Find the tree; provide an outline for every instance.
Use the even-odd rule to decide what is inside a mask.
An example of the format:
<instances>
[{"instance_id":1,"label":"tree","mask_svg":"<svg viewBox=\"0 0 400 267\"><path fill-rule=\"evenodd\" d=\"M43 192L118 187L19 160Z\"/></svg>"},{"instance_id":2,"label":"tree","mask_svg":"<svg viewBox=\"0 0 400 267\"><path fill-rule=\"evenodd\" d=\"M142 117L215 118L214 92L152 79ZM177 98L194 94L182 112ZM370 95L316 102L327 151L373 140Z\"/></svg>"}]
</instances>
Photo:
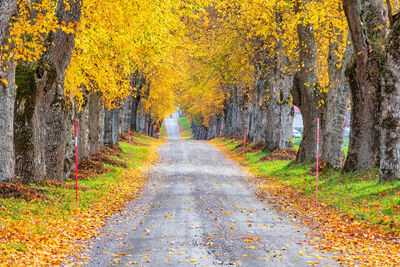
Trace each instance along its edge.
<instances>
[{"instance_id":1,"label":"tree","mask_svg":"<svg viewBox=\"0 0 400 267\"><path fill-rule=\"evenodd\" d=\"M11 180L15 175L15 156L13 144L14 140L13 133L14 129L13 125L14 115L14 104L16 92L15 79L15 71L14 58L11 52L13 44L10 41L10 28L9 24L12 18L15 14L17 10L17 0L1 0L0 3L0 181L4 181Z\"/></svg>"},{"instance_id":2,"label":"tree","mask_svg":"<svg viewBox=\"0 0 400 267\"><path fill-rule=\"evenodd\" d=\"M398 14L394 16L391 13L389 14L391 23L387 46L386 47L386 61L384 75L384 84L381 91L382 93L382 106L381 133L380 176L382 180L400 179L400 105L400 68L400 20Z\"/></svg>"},{"instance_id":3,"label":"tree","mask_svg":"<svg viewBox=\"0 0 400 267\"><path fill-rule=\"evenodd\" d=\"M343 34L339 40L332 40L329 46L328 64L329 82L329 87L326 99L326 106L323 119L324 123L322 129L322 134L324 138L322 146L322 160L335 168L342 168L344 161L344 153L343 149L345 124L350 103L349 99L350 95L349 85L345 77L345 67L350 59L352 52L351 45L347 45L345 54L343 58L339 56L339 42L343 42Z\"/></svg>"},{"instance_id":4,"label":"tree","mask_svg":"<svg viewBox=\"0 0 400 267\"><path fill-rule=\"evenodd\" d=\"M320 100L316 69L317 61L317 50L313 26L303 20L297 25L297 30L299 42L299 61L300 69L295 75L293 85L292 95L294 104L299 107L303 118L303 138L301 142L297 156L296 161L303 162L306 160L315 158L316 149L317 127L317 119L321 117L321 110L319 107L319 100ZM297 2L296 9L296 13L299 14L304 11ZM320 138L320 142L322 143L323 138Z\"/></svg>"},{"instance_id":5,"label":"tree","mask_svg":"<svg viewBox=\"0 0 400 267\"><path fill-rule=\"evenodd\" d=\"M15 112L15 147L17 155L17 175L24 181L36 180L41 181L45 178L59 180L63 179L63 174L67 140L67 122L68 118L65 107L64 90L65 71L70 61L74 47L75 35L58 27L58 29L46 31L42 34L47 36L44 45L44 54L35 62L20 62L16 71L16 82L18 86ZM73 25L80 20L81 13L81 1L69 1L57 0L56 15L61 25Z\"/></svg>"},{"instance_id":6,"label":"tree","mask_svg":"<svg viewBox=\"0 0 400 267\"><path fill-rule=\"evenodd\" d=\"M382 107L381 108L380 94L382 70L384 59L384 55L383 46L386 35L386 30L387 14L385 6L381 0L343 0L343 8L345 12L348 23L353 46L354 54L352 59L346 67L346 74L349 79L352 100L350 141L348 154L344 168L345 171L353 171L377 166L379 162L379 152L380 128L379 118Z\"/></svg>"}]
</instances>

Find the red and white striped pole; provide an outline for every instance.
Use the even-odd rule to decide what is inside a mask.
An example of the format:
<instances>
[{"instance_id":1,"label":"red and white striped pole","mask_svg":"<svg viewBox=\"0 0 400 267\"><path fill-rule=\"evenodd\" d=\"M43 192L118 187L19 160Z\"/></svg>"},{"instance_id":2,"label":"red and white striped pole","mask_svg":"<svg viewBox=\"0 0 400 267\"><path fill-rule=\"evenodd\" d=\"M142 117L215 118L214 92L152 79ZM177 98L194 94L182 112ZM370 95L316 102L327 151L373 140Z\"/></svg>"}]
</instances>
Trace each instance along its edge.
<instances>
[{"instance_id":1,"label":"red and white striped pole","mask_svg":"<svg viewBox=\"0 0 400 267\"><path fill-rule=\"evenodd\" d=\"M148 122L146 122L146 136L149 136L148 129Z\"/></svg>"},{"instance_id":2,"label":"red and white striped pole","mask_svg":"<svg viewBox=\"0 0 400 267\"><path fill-rule=\"evenodd\" d=\"M316 180L315 197L315 206L317 206L317 202L318 186L318 181L319 157L319 127L320 121L321 120L317 119L317 136L316 153Z\"/></svg>"},{"instance_id":3,"label":"red and white striped pole","mask_svg":"<svg viewBox=\"0 0 400 267\"><path fill-rule=\"evenodd\" d=\"M245 155L245 151L246 141L247 129L247 125L245 125L244 137L243 150L243 158L242 162L244 165Z\"/></svg>"},{"instance_id":4,"label":"red and white striped pole","mask_svg":"<svg viewBox=\"0 0 400 267\"><path fill-rule=\"evenodd\" d=\"M76 191L76 202L78 202L78 145L77 128L77 119L75 116L75 106L73 102L73 110L75 125L75 169Z\"/></svg>"},{"instance_id":5,"label":"red and white striped pole","mask_svg":"<svg viewBox=\"0 0 400 267\"><path fill-rule=\"evenodd\" d=\"M128 131L129 139L130 154L130 160L132 160L132 156L131 143L131 131L129 127Z\"/></svg>"}]
</instances>

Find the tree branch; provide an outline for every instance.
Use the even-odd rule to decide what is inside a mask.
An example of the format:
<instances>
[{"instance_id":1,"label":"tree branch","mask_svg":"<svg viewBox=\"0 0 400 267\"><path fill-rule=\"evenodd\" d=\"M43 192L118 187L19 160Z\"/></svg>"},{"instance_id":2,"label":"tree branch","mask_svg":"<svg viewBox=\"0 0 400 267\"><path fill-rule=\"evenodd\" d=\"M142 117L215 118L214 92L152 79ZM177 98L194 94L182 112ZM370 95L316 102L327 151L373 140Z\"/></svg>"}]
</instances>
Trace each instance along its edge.
<instances>
[{"instance_id":1,"label":"tree branch","mask_svg":"<svg viewBox=\"0 0 400 267\"><path fill-rule=\"evenodd\" d=\"M386 0L388 9L388 14L390 25L391 29L392 27L394 22L393 19L392 8L390 0Z\"/></svg>"}]
</instances>

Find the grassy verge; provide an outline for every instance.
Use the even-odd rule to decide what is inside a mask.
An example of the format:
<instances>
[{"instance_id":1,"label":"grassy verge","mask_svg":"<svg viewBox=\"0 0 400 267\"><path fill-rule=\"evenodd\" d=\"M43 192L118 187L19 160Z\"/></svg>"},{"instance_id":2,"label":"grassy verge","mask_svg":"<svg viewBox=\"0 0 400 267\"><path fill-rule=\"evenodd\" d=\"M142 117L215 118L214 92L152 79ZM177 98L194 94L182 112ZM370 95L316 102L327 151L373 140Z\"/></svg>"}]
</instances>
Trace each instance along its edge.
<instances>
[{"instance_id":1,"label":"grassy verge","mask_svg":"<svg viewBox=\"0 0 400 267\"><path fill-rule=\"evenodd\" d=\"M399 233L400 231L400 181L395 181L387 183L380 183L378 169L343 174L341 171L332 169L321 170L319 177L318 194L319 200L338 209L348 215L355 218L364 220L374 224L383 225L386 230ZM268 152L260 151L253 153L246 153L246 162L256 174L267 177L272 177L277 181L283 184L291 186L308 196L310 200L314 197L315 191L315 174L309 170L315 169L314 163L299 164L288 161L260 161ZM234 151L239 142L231 139L222 139L222 142L229 150ZM242 148L239 148L236 152L240 153Z\"/></svg>"},{"instance_id":2,"label":"grassy verge","mask_svg":"<svg viewBox=\"0 0 400 267\"><path fill-rule=\"evenodd\" d=\"M347 156L349 143L349 137L345 137L344 139L343 150L345 155ZM293 144L294 144L294 148L297 150L299 149L300 141L301 143L301 138L292 138Z\"/></svg>"},{"instance_id":3,"label":"grassy verge","mask_svg":"<svg viewBox=\"0 0 400 267\"><path fill-rule=\"evenodd\" d=\"M248 180L256 187L258 196L274 206L277 210L291 216L293 221L302 220L303 224L307 224L311 232L305 234L310 243L316 248L329 252L342 264L360 266L396 266L400 261L400 215L399 211L400 199L400 181L388 183L379 183L377 169L347 174L342 174L339 170L329 169L322 170L319 177L318 206L314 205L315 184L314 163L297 164L286 161L264 161L260 160L268 153L256 150L252 153L246 153L245 168L255 175L255 179L251 178ZM234 160L241 163L242 159L242 147L238 146L240 141L224 139L220 143L218 139L211 142L217 147L224 151ZM315 255L317 260L321 256ZM315 260L314 264L321 263Z\"/></svg>"},{"instance_id":4,"label":"grassy verge","mask_svg":"<svg viewBox=\"0 0 400 267\"><path fill-rule=\"evenodd\" d=\"M108 217L116 213L125 206L127 202L134 199L146 183L143 173L157 158L156 150L162 142L140 135L133 137L132 154L132 160L130 160L129 144L121 142L120 146L122 152L118 160L127 164L128 168L124 168L107 165L111 171L102 175L79 181L79 200L75 203L75 196L74 181L68 181L64 183L55 185L50 183L42 185L32 184L28 186L40 192L40 196L28 200L21 198L0 198L0 263L7 265L27 265L31 266L56 265L66 260L66 256L73 254L81 248L76 243L96 235L96 229L103 224Z\"/></svg>"},{"instance_id":5,"label":"grassy verge","mask_svg":"<svg viewBox=\"0 0 400 267\"><path fill-rule=\"evenodd\" d=\"M186 117L182 117L181 119L180 117L178 121L180 126L181 139L190 139L192 138L192 134L191 125L189 121Z\"/></svg>"}]
</instances>

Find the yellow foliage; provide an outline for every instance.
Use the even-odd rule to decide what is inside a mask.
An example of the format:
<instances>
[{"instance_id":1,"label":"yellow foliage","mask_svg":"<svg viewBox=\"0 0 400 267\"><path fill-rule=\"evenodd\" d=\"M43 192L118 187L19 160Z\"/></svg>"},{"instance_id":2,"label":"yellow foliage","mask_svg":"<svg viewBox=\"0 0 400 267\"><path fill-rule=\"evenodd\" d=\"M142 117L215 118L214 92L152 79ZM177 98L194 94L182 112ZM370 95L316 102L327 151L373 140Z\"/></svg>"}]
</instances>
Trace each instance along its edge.
<instances>
[{"instance_id":1,"label":"yellow foliage","mask_svg":"<svg viewBox=\"0 0 400 267\"><path fill-rule=\"evenodd\" d=\"M83 103L84 95L97 90L102 93L107 107L112 108L117 106L129 96L138 94L131 81L132 74L139 72L145 77L146 84L142 89L147 95L143 98L145 111L155 120L160 120L175 109L176 104L182 107L190 114L201 115L207 123L208 117L222 112L223 104L230 95L230 87L235 86L243 88L251 100L254 80L258 78L259 66L270 67L265 62L273 62L277 53L283 53L288 60L288 64L281 64L283 74L289 74L299 70L297 26L301 22L313 26L317 43L317 71L319 87L324 90L329 87L328 65L327 60L330 44L338 43L339 47L336 53L339 58L343 57L347 39L347 23L339 0L306 1L258 0L223 0L219 1L199 0L189 2L183 1L157 0L141 1L137 0L127 1L120 0L112 1L87 1L83 3L81 20L68 23L59 23L55 13L57 1L45 0L33 3L20 0L18 4L19 15L15 17L10 37L15 45L14 51L7 55L21 61L38 61L46 50L46 39L49 33L59 30L75 35L75 48L67 70L64 88L66 96L79 105ZM300 11L295 12L295 5L300 5ZM277 50L278 45L282 47L282 51ZM2 48L2 53L8 49Z\"/></svg>"}]
</instances>

